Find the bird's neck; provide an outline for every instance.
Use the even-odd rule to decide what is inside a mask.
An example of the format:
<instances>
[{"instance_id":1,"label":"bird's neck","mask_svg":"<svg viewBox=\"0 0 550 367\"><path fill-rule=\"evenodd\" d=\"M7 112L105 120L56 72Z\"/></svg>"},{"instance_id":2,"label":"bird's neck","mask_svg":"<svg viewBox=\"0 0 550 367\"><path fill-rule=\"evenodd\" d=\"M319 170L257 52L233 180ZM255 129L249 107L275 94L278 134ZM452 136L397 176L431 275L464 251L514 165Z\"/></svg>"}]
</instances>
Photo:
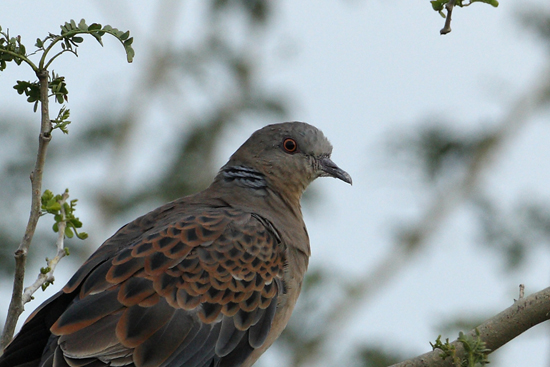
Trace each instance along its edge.
<instances>
[{"instance_id":1,"label":"bird's neck","mask_svg":"<svg viewBox=\"0 0 550 367\"><path fill-rule=\"evenodd\" d=\"M220 171L217 178L221 180L228 185L232 185L253 190L262 190L268 188L268 183L264 174L250 167L243 165L237 165L229 166L225 165Z\"/></svg>"},{"instance_id":2,"label":"bird's neck","mask_svg":"<svg viewBox=\"0 0 550 367\"><path fill-rule=\"evenodd\" d=\"M219 172L211 186L207 189L208 195L237 208L257 214L269 220L277 229L287 244L292 243L297 254L290 254L292 261L300 261L300 266L305 269L310 252L309 240L302 214L300 202L302 191L298 190L293 190L291 186L284 185L284 177L276 177L268 176L249 166L240 164L236 165L227 164Z\"/></svg>"},{"instance_id":3,"label":"bird's neck","mask_svg":"<svg viewBox=\"0 0 550 367\"><path fill-rule=\"evenodd\" d=\"M296 217L301 219L302 217L300 206L300 201L302 192L296 190L290 185L285 185L279 177L268 177L257 169L243 164L226 164L220 171L216 177L210 189L215 191L222 195L230 195L232 203L240 203L246 206L251 203L255 206L263 204L271 208L275 208L284 207L288 216L288 210Z\"/></svg>"}]
</instances>

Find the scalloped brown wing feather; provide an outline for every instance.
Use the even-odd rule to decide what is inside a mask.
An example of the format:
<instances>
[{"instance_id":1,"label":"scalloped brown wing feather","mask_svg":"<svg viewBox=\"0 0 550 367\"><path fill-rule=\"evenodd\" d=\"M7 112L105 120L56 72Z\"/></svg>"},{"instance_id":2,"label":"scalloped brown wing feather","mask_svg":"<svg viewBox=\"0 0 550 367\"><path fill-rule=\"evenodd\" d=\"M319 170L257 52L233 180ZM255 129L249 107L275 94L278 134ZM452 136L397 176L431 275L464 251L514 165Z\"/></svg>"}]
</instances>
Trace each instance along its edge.
<instances>
[{"instance_id":1,"label":"scalloped brown wing feather","mask_svg":"<svg viewBox=\"0 0 550 367\"><path fill-rule=\"evenodd\" d=\"M284 250L276 233L265 221L255 215L231 208L209 208L195 211L159 228L151 228L125 247L120 248L108 258L98 261L93 258L105 256L101 249L84 264L83 268L91 267L87 274L77 273L71 282L64 288L64 292L75 292L76 297L55 322L50 330L57 339L52 366L109 365L122 365L133 359L135 366L183 365L200 366L210 362L237 364L264 343L270 329L277 305L277 298L282 286Z\"/></svg>"}]
</instances>

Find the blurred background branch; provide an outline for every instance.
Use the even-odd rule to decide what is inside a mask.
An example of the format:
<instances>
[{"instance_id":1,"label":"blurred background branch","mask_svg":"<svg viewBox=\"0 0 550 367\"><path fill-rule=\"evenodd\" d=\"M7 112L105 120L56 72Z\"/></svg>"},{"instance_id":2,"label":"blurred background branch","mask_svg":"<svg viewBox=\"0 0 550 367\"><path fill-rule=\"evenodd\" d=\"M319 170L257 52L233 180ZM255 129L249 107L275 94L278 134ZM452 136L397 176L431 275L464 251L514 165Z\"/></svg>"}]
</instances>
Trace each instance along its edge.
<instances>
[{"instance_id":1,"label":"blurred background branch","mask_svg":"<svg viewBox=\"0 0 550 367\"><path fill-rule=\"evenodd\" d=\"M479 203L483 197L483 179L501 154L502 146L511 143L538 110L547 106L550 89L550 65L546 65L535 81L533 87L520 96L491 131L479 132L465 138L459 138L439 124L426 128L415 141L400 142L401 148L406 150L405 155L416 155L415 159L423 164L426 176L435 185L430 202L416 224L407 226L399 230L394 242L386 257L360 277L352 279L343 279L344 286L338 300L332 299L332 305L322 314L312 313L310 308L300 309L301 313L298 319L315 318L316 322L323 325L314 338L310 338L310 328L297 324L292 324L291 333L297 333L290 338L290 345L295 345L306 340L307 347L295 349L292 366L318 366L323 362L330 366L339 366L341 354L333 355L333 359L327 364L327 357L322 351L326 350L339 339L356 317L358 307L366 302L378 292L391 285L391 281L401 273L429 243L430 238L448 218L451 213L468 202ZM445 173L455 171L451 179ZM494 232L502 233L500 228ZM303 353L304 348L309 353Z\"/></svg>"}]
</instances>

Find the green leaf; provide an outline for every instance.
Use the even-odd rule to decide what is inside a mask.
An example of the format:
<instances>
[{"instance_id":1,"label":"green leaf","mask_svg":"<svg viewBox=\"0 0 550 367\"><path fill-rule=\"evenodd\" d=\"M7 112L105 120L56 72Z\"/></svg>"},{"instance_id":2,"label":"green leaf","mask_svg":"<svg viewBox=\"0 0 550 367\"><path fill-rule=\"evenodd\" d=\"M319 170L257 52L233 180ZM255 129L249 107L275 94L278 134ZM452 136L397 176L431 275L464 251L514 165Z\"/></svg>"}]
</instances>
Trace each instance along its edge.
<instances>
[{"instance_id":1,"label":"green leaf","mask_svg":"<svg viewBox=\"0 0 550 367\"><path fill-rule=\"evenodd\" d=\"M439 0L437 1L430 1L430 2L432 5L433 10L438 11L439 11L443 10L444 6L444 2L443 2Z\"/></svg>"},{"instance_id":2,"label":"green leaf","mask_svg":"<svg viewBox=\"0 0 550 367\"><path fill-rule=\"evenodd\" d=\"M75 218L71 220L71 224L76 228L80 228L82 227L82 223L80 222L78 218Z\"/></svg>"},{"instance_id":3,"label":"green leaf","mask_svg":"<svg viewBox=\"0 0 550 367\"><path fill-rule=\"evenodd\" d=\"M72 238L74 235L73 231L72 230L72 229L67 226L65 229L65 236L69 238Z\"/></svg>"},{"instance_id":4,"label":"green leaf","mask_svg":"<svg viewBox=\"0 0 550 367\"><path fill-rule=\"evenodd\" d=\"M78 25L78 28L84 31L90 30L89 29L84 19L81 19Z\"/></svg>"},{"instance_id":5,"label":"green leaf","mask_svg":"<svg viewBox=\"0 0 550 367\"><path fill-rule=\"evenodd\" d=\"M135 53L134 49L130 46L131 42L127 46L126 42L133 41L133 38L128 39L130 40L125 41L124 47L126 52L127 57L127 61L128 63L132 63Z\"/></svg>"},{"instance_id":6,"label":"green leaf","mask_svg":"<svg viewBox=\"0 0 550 367\"><path fill-rule=\"evenodd\" d=\"M118 37L121 40L127 40L130 34L130 33L131 32L127 31L123 33Z\"/></svg>"},{"instance_id":7,"label":"green leaf","mask_svg":"<svg viewBox=\"0 0 550 367\"><path fill-rule=\"evenodd\" d=\"M43 203L49 201L52 197L53 199L53 193L49 190L45 190L41 198L41 199Z\"/></svg>"},{"instance_id":8,"label":"green leaf","mask_svg":"<svg viewBox=\"0 0 550 367\"><path fill-rule=\"evenodd\" d=\"M84 240L88 238L88 234L85 232L79 232L77 235L78 238L82 240Z\"/></svg>"},{"instance_id":9,"label":"green leaf","mask_svg":"<svg viewBox=\"0 0 550 367\"><path fill-rule=\"evenodd\" d=\"M88 28L88 31L91 31L100 30L102 26L100 25L102 24L95 23L91 24Z\"/></svg>"}]
</instances>

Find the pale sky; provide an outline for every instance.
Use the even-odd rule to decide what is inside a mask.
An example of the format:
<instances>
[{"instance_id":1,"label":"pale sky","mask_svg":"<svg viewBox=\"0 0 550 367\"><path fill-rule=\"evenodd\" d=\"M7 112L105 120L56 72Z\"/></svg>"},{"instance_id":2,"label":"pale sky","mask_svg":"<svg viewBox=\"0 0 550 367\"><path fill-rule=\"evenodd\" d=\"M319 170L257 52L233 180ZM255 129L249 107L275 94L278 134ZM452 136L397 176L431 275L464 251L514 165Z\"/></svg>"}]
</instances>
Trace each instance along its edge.
<instances>
[{"instance_id":1,"label":"pale sky","mask_svg":"<svg viewBox=\"0 0 550 367\"><path fill-rule=\"evenodd\" d=\"M429 1L388 1L372 0L331 1L286 1L276 3L275 29L268 42L257 50L264 57L269 88L292 95L290 119L308 122L322 129L334 146L333 160L352 175L354 183L351 187L336 180L320 180L314 184L324 196L311 211L307 207L304 213L312 244L311 266L330 266L342 273L360 274L386 256L392 239L390 235L397 225L414 221L429 200L416 170L394 162L385 150L389 139L399 133L412 132L422 120L444 116L459 130L488 125L502 117L514 100L538 78L544 62L544 49L517 21L516 12L529 3L550 11L548 3L542 0L502 1L498 9L480 3L454 12L451 34L439 36L444 20L432 10ZM391 282L353 316L351 331L338 336L337 353L346 353L346 345L373 340L390 345L406 345L409 352L418 354L426 352L439 333L434 327L459 311L494 315L512 304L519 284L525 283L527 295L548 287L548 252L539 251L519 273L503 274L491 251L474 244L478 240L468 208L461 208L452 215L430 240L430 245ZM85 42L76 61L67 55L53 70L63 70L69 81L71 117L76 130L79 120L89 121L89 114L111 97L89 97L108 86L121 94L133 87L145 57L154 7L146 1L104 1L57 1L55 5L36 1L0 1L0 25L22 35L28 43L71 18L113 25L120 29L130 29L135 41L136 58L133 64L126 64L122 48L113 40L107 41L103 50L92 40ZM548 114L539 113L504 150L484 179L483 188L510 208L518 200L532 197L550 199L550 175ZM496 366L548 366L550 345L545 327L537 327L505 346ZM28 71L10 65L0 78L0 111L14 109L31 117L29 105L12 90L14 79L32 79ZM228 132L227 143L220 150L220 165L259 126L248 120L239 130ZM180 20L175 39L187 40L193 25L193 10L201 7L196 0L183 3L173 16ZM152 109L146 118L170 119L170 114ZM70 276L59 270L54 290L60 288ZM83 201L78 187L63 182ZM275 361L268 352L266 362ZM5 284L2 295L10 291ZM101 176L91 181L101 183Z\"/></svg>"}]
</instances>

